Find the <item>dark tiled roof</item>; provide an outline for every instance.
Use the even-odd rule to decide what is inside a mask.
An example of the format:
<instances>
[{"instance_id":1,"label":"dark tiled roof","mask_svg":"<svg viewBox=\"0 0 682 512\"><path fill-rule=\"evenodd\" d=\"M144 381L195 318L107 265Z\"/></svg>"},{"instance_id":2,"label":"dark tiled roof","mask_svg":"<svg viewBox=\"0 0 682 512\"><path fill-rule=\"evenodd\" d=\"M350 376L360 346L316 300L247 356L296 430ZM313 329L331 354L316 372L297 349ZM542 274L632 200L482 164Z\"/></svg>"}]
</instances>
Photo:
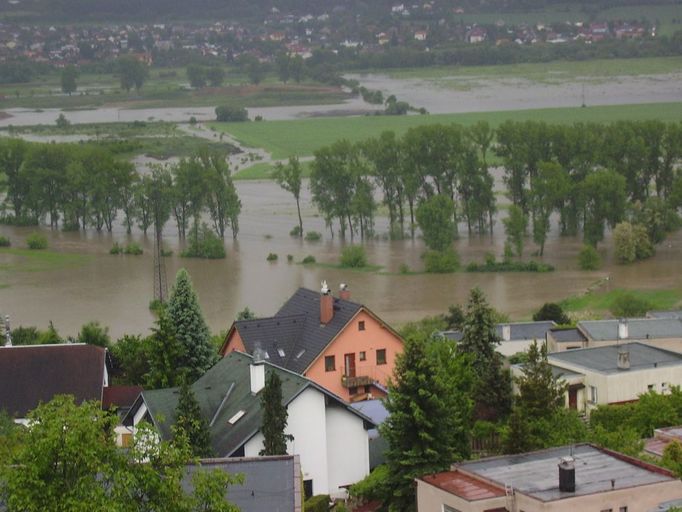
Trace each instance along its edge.
<instances>
[{"instance_id":1,"label":"dark tiled roof","mask_svg":"<svg viewBox=\"0 0 682 512\"><path fill-rule=\"evenodd\" d=\"M550 329L552 337L559 342L584 342L588 339L583 335L581 331L576 328L558 328L554 329Z\"/></svg>"},{"instance_id":2,"label":"dark tiled roof","mask_svg":"<svg viewBox=\"0 0 682 512\"><path fill-rule=\"evenodd\" d=\"M324 349L339 333L343 328L363 307L359 304L334 297L334 315L332 321L325 325L320 325L320 293L300 287L274 316L269 318L240 321L235 322L235 327L244 343L247 352L252 353L257 347L267 351L268 362L302 374Z\"/></svg>"},{"instance_id":3,"label":"dark tiled roof","mask_svg":"<svg viewBox=\"0 0 682 512\"><path fill-rule=\"evenodd\" d=\"M103 389L102 406L103 409L108 410L113 406L120 410L121 409L128 409L132 406L136 399L143 390L142 386L110 386Z\"/></svg>"},{"instance_id":4,"label":"dark tiled roof","mask_svg":"<svg viewBox=\"0 0 682 512\"><path fill-rule=\"evenodd\" d=\"M260 394L252 395L250 383L250 364L254 361L251 356L238 352L230 352L194 383L192 387L203 415L210 422L211 440L214 453L219 456L230 456L259 430L262 423L260 401ZM147 390L142 393L124 420L124 424L130 424L132 416L143 400L146 405L154 423L164 438L171 439L171 428L176 422L176 409L179 396L178 387L158 390ZM311 381L295 373L266 363L266 379L270 372L276 372L282 381L282 391L283 401L286 405L308 387L313 387L326 395L332 400L363 419L369 426L373 426L372 422L365 416L346 405L342 400ZM240 411L244 411L244 415L232 425L227 421Z\"/></svg>"},{"instance_id":5,"label":"dark tiled roof","mask_svg":"<svg viewBox=\"0 0 682 512\"><path fill-rule=\"evenodd\" d=\"M192 492L192 476L198 472L220 470L230 474L240 474L244 476L244 483L230 485L226 495L228 500L237 506L241 512L293 512L301 510L301 496L300 465L298 461L298 456L290 455L283 456L238 458L205 459L196 465L189 465L182 483L185 492Z\"/></svg>"},{"instance_id":6,"label":"dark tiled roof","mask_svg":"<svg viewBox=\"0 0 682 512\"><path fill-rule=\"evenodd\" d=\"M101 400L104 380L106 349L97 346L81 344L66 344L62 345L45 345L4 347L0 347L0 408L5 410L14 417L22 418L42 402L49 402L55 395L66 394L73 395L77 403L88 400Z\"/></svg>"},{"instance_id":7,"label":"dark tiled roof","mask_svg":"<svg viewBox=\"0 0 682 512\"><path fill-rule=\"evenodd\" d=\"M571 350L549 354L549 360L552 365L562 366L562 363L573 365L599 372L608 374L657 367L682 366L682 354L635 342L618 345L612 345L600 347ZM620 370L617 365L619 350L625 349L629 352L630 370Z\"/></svg>"}]
</instances>

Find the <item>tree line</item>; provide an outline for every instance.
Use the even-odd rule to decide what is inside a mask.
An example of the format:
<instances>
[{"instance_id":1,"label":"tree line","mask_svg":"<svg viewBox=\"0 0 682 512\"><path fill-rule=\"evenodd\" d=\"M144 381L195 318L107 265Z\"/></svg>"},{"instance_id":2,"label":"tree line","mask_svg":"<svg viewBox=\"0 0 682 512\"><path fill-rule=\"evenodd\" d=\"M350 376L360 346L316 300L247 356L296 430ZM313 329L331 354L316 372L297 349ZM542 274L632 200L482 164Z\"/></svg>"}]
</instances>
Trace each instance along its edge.
<instances>
[{"instance_id":1,"label":"tree line","mask_svg":"<svg viewBox=\"0 0 682 512\"><path fill-rule=\"evenodd\" d=\"M310 181L313 200L331 229L336 223L342 236L372 237L377 204L374 193L378 189L388 212L391 236L403 237L407 229L414 238L416 224L420 227L428 248L443 251L459 233L458 225L465 223L468 234L492 232L497 205L489 158L494 155L503 168L506 193L512 204L504 224L510 244L509 251L521 255L528 226L532 223L532 237L542 255L552 216L557 214L561 235L581 235L593 247L603 240L606 227L612 228L624 221L644 226L651 244L660 243L667 233L678 226L677 210L682 206L682 175L677 168L682 158L682 124L652 121L555 125L535 121L519 122L506 121L494 130L485 121L466 128L456 125L427 125L411 128L400 138L390 131L357 144L342 140L315 152Z\"/></svg>"},{"instance_id":2,"label":"tree line","mask_svg":"<svg viewBox=\"0 0 682 512\"><path fill-rule=\"evenodd\" d=\"M128 234L136 224L145 234L156 225L161 229L172 216L176 222L179 236L184 240L190 223L198 237L204 213L209 215L212 230L223 240L228 228L236 238L239 228L238 219L242 207L223 154L203 149L193 156L168 165L152 165L148 172L138 173L132 163L115 158L112 152L97 145L47 144L29 143L15 138L0 142L0 166L6 177L6 195L3 205L5 211L4 222L18 224L36 224L47 218L52 229L78 230L93 227L99 231L112 231L115 220L121 215Z\"/></svg>"}]
</instances>

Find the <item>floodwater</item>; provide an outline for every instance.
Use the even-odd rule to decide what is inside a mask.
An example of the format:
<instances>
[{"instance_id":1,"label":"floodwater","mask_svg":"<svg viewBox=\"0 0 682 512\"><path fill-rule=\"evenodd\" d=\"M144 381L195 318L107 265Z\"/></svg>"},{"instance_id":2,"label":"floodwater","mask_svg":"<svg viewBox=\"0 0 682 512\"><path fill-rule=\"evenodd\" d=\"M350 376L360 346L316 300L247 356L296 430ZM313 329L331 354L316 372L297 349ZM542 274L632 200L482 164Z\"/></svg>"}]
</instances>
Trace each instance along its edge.
<instances>
[{"instance_id":1,"label":"floodwater","mask_svg":"<svg viewBox=\"0 0 682 512\"><path fill-rule=\"evenodd\" d=\"M363 303L393 325L443 312L451 304L465 302L471 286L481 286L494 306L516 318L526 318L543 303L580 293L605 276L611 277L606 286L635 288L682 287L682 232L673 235L651 260L628 266L613 265L611 254L607 254L604 269L598 272L583 272L576 269L576 257L581 245L578 239L561 237L553 230L547 243L544 261L554 264L558 271L544 274L513 273L430 275L425 274L401 275L398 268L404 263L414 270L421 270L422 240L391 241L380 239L366 243L369 262L384 267L378 272L361 272L321 266L306 266L295 263L310 253L321 263L336 263L343 243L337 236L332 240L321 219L317 216L307 191L303 198L304 229L323 232L323 241L312 243L289 237L288 232L297 223L293 198L270 181L236 182L243 205L238 241L226 241L227 259L214 261L179 258L180 248L174 226L169 222L164 232L166 246L174 250L174 256L165 259L169 286L178 268L185 267L191 273L208 325L215 332L227 329L238 312L247 306L260 315L272 315L299 285L317 289L324 278L335 290L341 282L348 283L354 299ZM77 233L52 232L44 228L53 250L91 255L83 264L39 271L9 269L5 266L21 262L20 257L0 253L0 286L0 314L10 314L14 325L34 325L44 328L51 319L62 335L74 335L84 322L96 320L109 327L114 338L126 333L146 333L154 321L147 308L153 293L153 239L136 230L129 238L142 244L145 250L143 256L112 256L107 253L115 240L122 244L129 240L120 224L111 234L92 231ZM504 236L498 220L494 236L467 237L460 225L463 237L455 243L463 262L481 261L486 252L502 253ZM0 234L11 237L14 247L22 246L24 237L33 229L0 226ZM378 234L387 232L387 219L379 216L376 227ZM272 263L266 262L269 252L278 253L279 261ZM526 256L536 249L529 240ZM294 255L294 263L287 262L287 254Z\"/></svg>"}]
</instances>

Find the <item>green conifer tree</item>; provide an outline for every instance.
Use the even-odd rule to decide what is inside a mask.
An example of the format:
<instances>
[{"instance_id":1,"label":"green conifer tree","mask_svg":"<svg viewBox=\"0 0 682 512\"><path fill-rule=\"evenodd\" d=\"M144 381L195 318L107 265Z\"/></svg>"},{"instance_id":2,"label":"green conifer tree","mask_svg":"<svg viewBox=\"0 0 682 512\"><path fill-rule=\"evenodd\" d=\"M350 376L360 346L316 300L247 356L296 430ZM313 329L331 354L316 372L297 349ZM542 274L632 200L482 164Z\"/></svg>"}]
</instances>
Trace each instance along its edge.
<instances>
[{"instance_id":1,"label":"green conifer tree","mask_svg":"<svg viewBox=\"0 0 682 512\"><path fill-rule=\"evenodd\" d=\"M462 419L469 412L456 409L461 402L456 396L457 392L450 382L446 383L438 369L435 358L429 357L424 340L412 338L406 341L403 354L397 358L393 381L389 386L389 393L385 403L389 416L381 427L382 435L389 445L386 455L389 472L388 494L385 499L391 510L414 511L416 503L415 497L414 478L443 470L463 456L457 449L462 446L461 439L467 435L468 423Z\"/></svg>"},{"instance_id":2,"label":"green conifer tree","mask_svg":"<svg viewBox=\"0 0 682 512\"><path fill-rule=\"evenodd\" d=\"M146 385L151 388L160 388L173 387L181 382L181 378L185 373L182 368L182 362L184 358L184 352L183 347L176 337L174 328L165 309L161 309L152 335L149 339L149 371L145 377Z\"/></svg>"},{"instance_id":3,"label":"green conifer tree","mask_svg":"<svg viewBox=\"0 0 682 512\"><path fill-rule=\"evenodd\" d=\"M176 338L183 348L183 355L179 366L186 369L188 379L193 380L199 377L214 364L216 357L210 341L210 334L202 314L200 306L189 275L185 269L181 269L176 276L176 281L166 308L169 320L174 329Z\"/></svg>"},{"instance_id":4,"label":"green conifer tree","mask_svg":"<svg viewBox=\"0 0 682 512\"><path fill-rule=\"evenodd\" d=\"M564 404L567 386L564 381L557 381L553 374L552 369L547 359L547 346L543 342L539 347L537 341L533 341L527 352L527 360L522 369L522 375L515 378L519 393L516 398L516 405L522 409L525 415L532 419L548 418Z\"/></svg>"},{"instance_id":5,"label":"green conifer tree","mask_svg":"<svg viewBox=\"0 0 682 512\"><path fill-rule=\"evenodd\" d=\"M176 428L185 435L193 455L199 457L208 457L212 455L211 443L209 426L207 421L202 414L199 404L193 391L185 380L180 387L180 394L178 404L176 410Z\"/></svg>"},{"instance_id":6,"label":"green conifer tree","mask_svg":"<svg viewBox=\"0 0 682 512\"><path fill-rule=\"evenodd\" d=\"M261 406L263 413L261 431L264 437L263 448L260 452L260 455L283 455L287 453L287 441L293 440L293 436L285 434L288 418L288 413L286 408L282 402L282 397L281 380L275 372L271 371L268 376L261 398Z\"/></svg>"}]
</instances>

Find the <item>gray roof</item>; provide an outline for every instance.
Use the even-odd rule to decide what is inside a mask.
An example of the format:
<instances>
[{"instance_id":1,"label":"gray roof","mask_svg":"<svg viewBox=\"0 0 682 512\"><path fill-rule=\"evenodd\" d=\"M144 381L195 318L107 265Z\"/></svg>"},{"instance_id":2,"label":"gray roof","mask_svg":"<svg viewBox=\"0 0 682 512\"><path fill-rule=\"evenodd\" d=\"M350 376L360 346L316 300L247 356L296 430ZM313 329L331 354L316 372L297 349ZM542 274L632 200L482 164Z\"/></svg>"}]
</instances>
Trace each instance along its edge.
<instances>
[{"instance_id":1,"label":"gray roof","mask_svg":"<svg viewBox=\"0 0 682 512\"><path fill-rule=\"evenodd\" d=\"M260 319L237 321L234 325L244 343L247 352L252 353L257 347L266 351L268 362L302 374L352 318L364 307L360 304L334 297L334 313L332 321L325 325L320 325L320 293L300 287L273 317Z\"/></svg>"},{"instance_id":2,"label":"gray roof","mask_svg":"<svg viewBox=\"0 0 682 512\"><path fill-rule=\"evenodd\" d=\"M570 371L560 367L554 365L550 365L552 372L554 378L558 380L563 379L567 380L578 377L585 376L579 373Z\"/></svg>"},{"instance_id":3,"label":"gray roof","mask_svg":"<svg viewBox=\"0 0 682 512\"><path fill-rule=\"evenodd\" d=\"M231 352L220 360L191 386L199 404L202 414L211 425L210 427L212 448L215 454L221 456L230 456L259 430L262 423L262 415L260 403L260 393L255 395L251 392L250 379L250 365L253 361L252 356L238 352ZM172 435L171 428L176 422L176 411L179 395L178 387L158 390L147 390L142 392L122 423L129 425L142 403L146 404L152 421L164 439L170 439ZM287 405L307 388L314 388L326 395L328 404L344 408L363 419L367 429L375 425L364 415L349 406L340 398L310 380L295 373L264 362L266 377L272 372L276 372L281 379L283 403ZM244 415L232 425L227 421L240 411L244 411Z\"/></svg>"},{"instance_id":4,"label":"gray roof","mask_svg":"<svg viewBox=\"0 0 682 512\"><path fill-rule=\"evenodd\" d=\"M627 319L628 327L628 339L633 340L641 340L661 338L682 338L682 319L676 318L640 318L636 319ZM582 321L578 323L578 327L586 334L589 339L597 341L617 340L619 320L613 319L610 320Z\"/></svg>"},{"instance_id":5,"label":"gray roof","mask_svg":"<svg viewBox=\"0 0 682 512\"><path fill-rule=\"evenodd\" d=\"M662 319L682 319L682 310L672 310L670 311L653 311L647 312L647 318Z\"/></svg>"},{"instance_id":6,"label":"gray roof","mask_svg":"<svg viewBox=\"0 0 682 512\"><path fill-rule=\"evenodd\" d=\"M576 488L574 493L562 492L559 489L558 464L562 457L570 456L569 446L521 454L496 457L463 463L458 466L465 471L495 482L501 486L510 485L517 491L545 502L608 491L674 480L670 472L646 463L634 463L634 459L586 444L573 446L573 456L575 460L575 478Z\"/></svg>"},{"instance_id":7,"label":"gray roof","mask_svg":"<svg viewBox=\"0 0 682 512\"><path fill-rule=\"evenodd\" d=\"M575 328L557 328L555 329L550 329L551 334L554 339L558 342L583 342L588 340L579 329Z\"/></svg>"},{"instance_id":8,"label":"gray roof","mask_svg":"<svg viewBox=\"0 0 682 512\"><path fill-rule=\"evenodd\" d=\"M556 325L554 321L539 321L535 322L523 322L499 324L496 325L496 332L498 337L502 342L503 328L506 324L511 327L510 335L510 340L544 340L547 331ZM461 331L455 330L450 331L443 331L441 334L448 339L456 341L460 341L463 335Z\"/></svg>"},{"instance_id":9,"label":"gray roof","mask_svg":"<svg viewBox=\"0 0 682 512\"><path fill-rule=\"evenodd\" d=\"M298 461L298 456L290 455L285 456L238 458L206 459L200 461L200 464L187 466L187 473L182 481L183 489L189 493L193 491L192 478L195 473L202 471L213 471L218 469L230 474L241 474L244 478L243 484L234 484L229 486L226 495L227 499L238 507L241 512L292 512L301 510L301 496L300 465Z\"/></svg>"},{"instance_id":10,"label":"gray roof","mask_svg":"<svg viewBox=\"0 0 682 512\"><path fill-rule=\"evenodd\" d=\"M626 371L635 371L641 369L648 369L656 366L661 367L677 366L682 365L682 354L639 343L635 342L623 344L572 350L553 353L548 355L549 362L562 367L562 363L573 365L601 373L610 374ZM619 370L617 364L619 350L629 350L630 364L630 370Z\"/></svg>"}]
</instances>

